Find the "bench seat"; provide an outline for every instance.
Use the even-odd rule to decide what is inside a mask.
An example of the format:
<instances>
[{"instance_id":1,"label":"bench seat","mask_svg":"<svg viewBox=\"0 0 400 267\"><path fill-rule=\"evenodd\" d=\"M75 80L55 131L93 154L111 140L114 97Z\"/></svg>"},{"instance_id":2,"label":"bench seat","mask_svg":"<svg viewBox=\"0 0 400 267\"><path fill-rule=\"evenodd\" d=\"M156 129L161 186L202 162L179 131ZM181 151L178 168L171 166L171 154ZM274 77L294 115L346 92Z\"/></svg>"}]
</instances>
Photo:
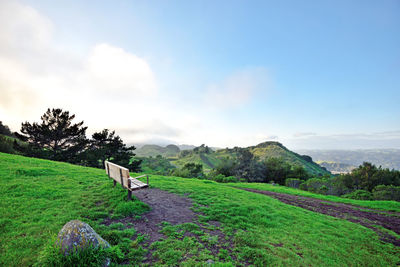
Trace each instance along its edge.
<instances>
[{"instance_id":1,"label":"bench seat","mask_svg":"<svg viewBox=\"0 0 400 267\"><path fill-rule=\"evenodd\" d=\"M105 168L106 172L109 177L110 178L114 180L114 187L118 182L124 188L128 190L128 198L130 201L132 191L148 187L149 186L148 181L148 175L143 175L136 177L130 177L129 171L128 169L108 161L105 161ZM142 178L143 178L146 177L147 179L147 184L137 179Z\"/></svg>"}]
</instances>

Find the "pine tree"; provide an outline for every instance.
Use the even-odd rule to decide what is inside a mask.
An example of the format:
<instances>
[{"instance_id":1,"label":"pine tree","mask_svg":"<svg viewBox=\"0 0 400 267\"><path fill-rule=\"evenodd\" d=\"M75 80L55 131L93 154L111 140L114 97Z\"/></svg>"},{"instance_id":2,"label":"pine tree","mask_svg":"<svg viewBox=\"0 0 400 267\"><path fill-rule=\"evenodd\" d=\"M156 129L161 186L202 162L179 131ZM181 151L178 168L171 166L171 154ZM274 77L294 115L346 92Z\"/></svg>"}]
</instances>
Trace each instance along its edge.
<instances>
[{"instance_id":1,"label":"pine tree","mask_svg":"<svg viewBox=\"0 0 400 267\"><path fill-rule=\"evenodd\" d=\"M78 155L86 148L88 141L85 134L87 127L83 127L83 121L76 123L72 123L72 122L76 115L70 115L68 111L56 108L58 109L48 109L41 118L41 123L30 123L28 122L22 123L21 131L24 138L30 145L29 154L54 160L66 161L75 163L79 161Z\"/></svg>"}]
</instances>

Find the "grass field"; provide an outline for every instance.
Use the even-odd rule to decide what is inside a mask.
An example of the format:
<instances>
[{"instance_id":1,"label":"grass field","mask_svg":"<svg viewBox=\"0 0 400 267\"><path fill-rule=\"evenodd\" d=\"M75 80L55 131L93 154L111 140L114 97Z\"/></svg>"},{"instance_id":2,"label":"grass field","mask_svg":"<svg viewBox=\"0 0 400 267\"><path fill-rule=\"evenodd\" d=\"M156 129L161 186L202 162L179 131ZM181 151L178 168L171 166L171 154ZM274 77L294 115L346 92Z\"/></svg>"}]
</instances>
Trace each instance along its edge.
<instances>
[{"instance_id":1,"label":"grass field","mask_svg":"<svg viewBox=\"0 0 400 267\"><path fill-rule=\"evenodd\" d=\"M162 225L162 231L166 237L148 247L144 246L145 235L137 234L130 224L117 223L107 226L103 224L105 219L120 219L138 216L150 208L139 201L125 202L126 192L118 186L115 189L103 170L0 153L0 266L29 266L37 263L39 258L43 256L43 250L66 222L73 219L79 219L88 223L120 252L121 256L115 260L119 263L137 265L146 260L147 250L151 250L154 265L180 265L185 266L204 265L207 261L216 265L235 266L239 265L272 266L395 266L400 263L400 248L381 242L375 232L359 225L284 204L270 197L241 190L225 184L220 184L207 180L187 179L175 177L150 176L151 186L190 197L193 201L195 210L201 213L195 223L205 225L211 221L219 221L221 230L225 237L217 236L210 236L193 224L187 224L172 226L167 223ZM382 201L378 203L363 202L363 206L377 207L396 211L400 207L395 203ZM243 187L260 187L269 185L249 184L234 184ZM293 190L274 187L273 190L287 190L296 194ZM217 249L215 254L209 250L211 246ZM337 201L354 201L337 198ZM229 249L222 248L228 245Z\"/></svg>"}]
</instances>

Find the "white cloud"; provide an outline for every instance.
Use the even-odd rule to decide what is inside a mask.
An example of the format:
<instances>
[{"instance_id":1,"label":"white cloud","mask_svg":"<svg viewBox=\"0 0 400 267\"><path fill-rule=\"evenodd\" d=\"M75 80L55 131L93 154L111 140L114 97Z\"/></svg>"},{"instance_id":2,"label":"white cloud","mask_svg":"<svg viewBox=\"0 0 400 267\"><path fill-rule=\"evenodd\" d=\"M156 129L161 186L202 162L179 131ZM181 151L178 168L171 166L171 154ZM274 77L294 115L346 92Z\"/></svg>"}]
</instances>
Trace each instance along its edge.
<instances>
[{"instance_id":1,"label":"white cloud","mask_svg":"<svg viewBox=\"0 0 400 267\"><path fill-rule=\"evenodd\" d=\"M151 95L155 94L157 87L154 74L149 65L145 60L133 54L127 52L120 48L107 44L98 44L93 48L89 57L86 63L87 78L91 81L93 87L106 91L112 90L121 92L134 92L143 95Z\"/></svg>"},{"instance_id":2,"label":"white cloud","mask_svg":"<svg viewBox=\"0 0 400 267\"><path fill-rule=\"evenodd\" d=\"M266 69L262 68L249 68L244 70L238 71L224 79L222 82L209 85L206 90L205 99L206 104L216 108L233 108L242 106L250 101L254 94L261 90L268 90L271 85L269 78L269 75Z\"/></svg>"},{"instance_id":3,"label":"white cloud","mask_svg":"<svg viewBox=\"0 0 400 267\"><path fill-rule=\"evenodd\" d=\"M1 1L0 6L0 23L1 27L0 44L0 50L3 55L6 54L16 56L16 55L21 56L32 51L40 52L44 46L48 45L51 38L53 26L49 20L39 14L36 10L29 6L20 4L15 1Z\"/></svg>"}]
</instances>

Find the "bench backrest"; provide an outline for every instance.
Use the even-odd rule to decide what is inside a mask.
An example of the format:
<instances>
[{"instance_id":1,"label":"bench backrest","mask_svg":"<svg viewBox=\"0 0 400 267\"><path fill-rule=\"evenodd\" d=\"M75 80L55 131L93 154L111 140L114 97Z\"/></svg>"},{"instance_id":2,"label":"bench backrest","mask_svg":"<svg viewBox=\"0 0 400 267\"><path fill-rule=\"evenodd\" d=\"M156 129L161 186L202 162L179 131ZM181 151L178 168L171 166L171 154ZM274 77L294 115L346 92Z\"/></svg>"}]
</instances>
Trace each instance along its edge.
<instances>
[{"instance_id":1,"label":"bench backrest","mask_svg":"<svg viewBox=\"0 0 400 267\"><path fill-rule=\"evenodd\" d=\"M105 168L107 173L109 177L115 180L116 182L120 183L123 187L128 188L128 178L130 177L128 169L120 166L116 164L106 161L105 162Z\"/></svg>"}]
</instances>

